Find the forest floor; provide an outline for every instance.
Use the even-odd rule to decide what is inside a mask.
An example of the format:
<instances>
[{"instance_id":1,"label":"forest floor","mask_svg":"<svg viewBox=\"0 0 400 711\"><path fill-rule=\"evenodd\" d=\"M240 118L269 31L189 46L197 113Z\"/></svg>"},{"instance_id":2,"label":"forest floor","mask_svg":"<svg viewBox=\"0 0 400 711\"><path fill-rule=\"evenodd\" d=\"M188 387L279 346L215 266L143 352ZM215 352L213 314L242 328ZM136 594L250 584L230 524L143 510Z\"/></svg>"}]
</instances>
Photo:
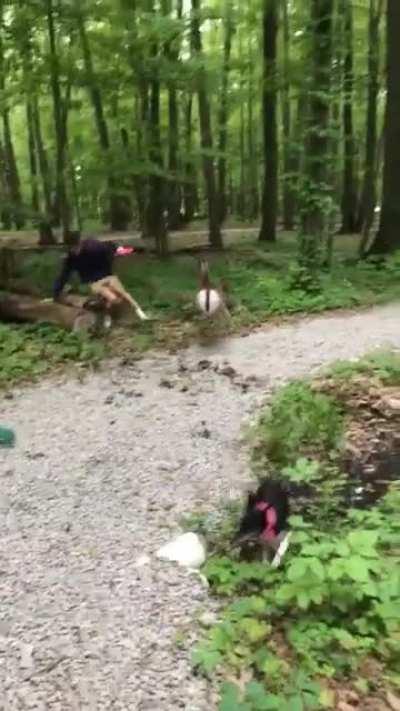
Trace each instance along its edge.
<instances>
[{"instance_id":1,"label":"forest floor","mask_svg":"<svg viewBox=\"0 0 400 711\"><path fill-rule=\"evenodd\" d=\"M97 373L83 374L80 379L63 376L9 392L1 404L1 423L16 429L17 448L2 452L0 507L1 556L0 665L1 706L10 711L51 708L55 710L92 709L187 711L208 711L217 707L215 693L201 677L193 675L189 653L197 631L196 619L212 618L215 606L200 578L154 559L153 552L179 530L182 515L209 510L238 497L250 481L246 450L240 443L242 425L279 384L313 372L337 359L352 359L376 348L400 347L400 305L388 305L357 313L312 317L203 345L196 344L174 355L155 354L136 363L109 363ZM373 711L389 708L377 701Z\"/></svg>"},{"instance_id":2,"label":"forest floor","mask_svg":"<svg viewBox=\"0 0 400 711\"><path fill-rule=\"evenodd\" d=\"M300 315L371 306L400 300L400 262L398 254L390 256L384 265L366 261L357 261L357 239L349 236L337 238L333 263L330 270L323 270L313 282L296 266L297 248L295 236L283 232L275 245L259 245L247 239L222 253L205 253L209 261L212 281L219 286L222 282L231 319L209 324L200 318L195 307L195 298L198 288L198 259L189 253L175 254L165 261L148 254L138 254L116 261L116 269L126 287L153 319L145 323L132 322L114 329L108 338L82 340L75 335L40 325L18 326L0 324L0 388L74 362L96 365L103 358L117 355L131 360L154 348L172 351L200 340L205 342L232 334L245 334L265 324ZM54 281L60 269L60 257L55 250L37 253L23 250L17 254L12 282L5 285L10 290L24 290L40 297L51 297ZM81 289L76 283L73 289Z\"/></svg>"}]
</instances>

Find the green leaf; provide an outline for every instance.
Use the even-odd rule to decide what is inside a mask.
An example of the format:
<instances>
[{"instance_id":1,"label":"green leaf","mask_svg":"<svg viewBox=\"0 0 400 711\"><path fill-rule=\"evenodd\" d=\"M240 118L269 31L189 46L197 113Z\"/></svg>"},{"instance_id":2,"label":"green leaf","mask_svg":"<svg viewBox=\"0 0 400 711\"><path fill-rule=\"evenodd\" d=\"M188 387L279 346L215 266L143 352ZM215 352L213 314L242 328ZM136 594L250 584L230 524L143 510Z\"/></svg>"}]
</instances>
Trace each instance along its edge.
<instances>
[{"instance_id":1,"label":"green leaf","mask_svg":"<svg viewBox=\"0 0 400 711\"><path fill-rule=\"evenodd\" d=\"M325 578L325 570L323 565L320 560L317 559L319 558L311 558L308 564L308 566L312 571L315 576L322 582Z\"/></svg>"},{"instance_id":2,"label":"green leaf","mask_svg":"<svg viewBox=\"0 0 400 711\"><path fill-rule=\"evenodd\" d=\"M359 556L354 555L345 562L346 571L350 578L355 581L363 583L368 582L370 578L369 571L369 567L367 561L363 558Z\"/></svg>"},{"instance_id":3,"label":"green leaf","mask_svg":"<svg viewBox=\"0 0 400 711\"><path fill-rule=\"evenodd\" d=\"M296 589L294 585L288 584L283 584L278 590L275 597L278 602L285 603L293 599L296 595Z\"/></svg>"},{"instance_id":4,"label":"green leaf","mask_svg":"<svg viewBox=\"0 0 400 711\"><path fill-rule=\"evenodd\" d=\"M233 684L227 683L223 685L221 693L221 699L219 707L219 711L252 711L249 705L241 702L240 700L239 691L238 687Z\"/></svg>"},{"instance_id":5,"label":"green leaf","mask_svg":"<svg viewBox=\"0 0 400 711\"><path fill-rule=\"evenodd\" d=\"M295 695L297 696L294 696L286 702L285 711L306 711L304 705L302 697L299 695Z\"/></svg>"},{"instance_id":6,"label":"green leaf","mask_svg":"<svg viewBox=\"0 0 400 711\"><path fill-rule=\"evenodd\" d=\"M295 582L304 577L307 573L308 559L306 558L297 558L290 564L289 569L287 575L288 579L292 582Z\"/></svg>"},{"instance_id":7,"label":"green leaf","mask_svg":"<svg viewBox=\"0 0 400 711\"><path fill-rule=\"evenodd\" d=\"M280 711L282 702L281 697L269 694L263 686L263 685L256 682L250 682L246 688L246 701L251 702L253 711Z\"/></svg>"},{"instance_id":8,"label":"green leaf","mask_svg":"<svg viewBox=\"0 0 400 711\"><path fill-rule=\"evenodd\" d=\"M311 601L311 599L309 593L305 591L300 591L297 595L297 602L301 610L306 610L310 607Z\"/></svg>"},{"instance_id":9,"label":"green leaf","mask_svg":"<svg viewBox=\"0 0 400 711\"><path fill-rule=\"evenodd\" d=\"M379 535L377 531L365 530L357 530L349 533L347 539L349 544L353 551L360 555L375 557L377 556L376 546L378 541Z\"/></svg>"},{"instance_id":10,"label":"green leaf","mask_svg":"<svg viewBox=\"0 0 400 711\"><path fill-rule=\"evenodd\" d=\"M258 620L254 618L245 618L240 621L240 627L244 635L248 638L250 642L255 643L259 642L267 638L270 634L271 630L271 626L264 622Z\"/></svg>"},{"instance_id":11,"label":"green leaf","mask_svg":"<svg viewBox=\"0 0 400 711\"><path fill-rule=\"evenodd\" d=\"M192 659L194 666L202 670L205 674L209 674L215 670L222 660L222 657L219 651L205 647L203 648L198 648L193 652Z\"/></svg>"}]
</instances>

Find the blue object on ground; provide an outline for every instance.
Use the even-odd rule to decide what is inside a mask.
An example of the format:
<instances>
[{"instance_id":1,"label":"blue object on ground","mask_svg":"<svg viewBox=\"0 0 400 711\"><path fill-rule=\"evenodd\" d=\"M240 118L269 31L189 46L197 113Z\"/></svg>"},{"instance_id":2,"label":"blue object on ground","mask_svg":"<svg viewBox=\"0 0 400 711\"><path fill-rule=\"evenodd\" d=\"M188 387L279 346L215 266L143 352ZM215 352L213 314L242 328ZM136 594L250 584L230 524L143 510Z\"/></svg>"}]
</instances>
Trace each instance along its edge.
<instances>
[{"instance_id":1,"label":"blue object on ground","mask_svg":"<svg viewBox=\"0 0 400 711\"><path fill-rule=\"evenodd\" d=\"M14 446L15 442L15 434L13 430L0 426L0 447L6 447L10 448Z\"/></svg>"}]
</instances>

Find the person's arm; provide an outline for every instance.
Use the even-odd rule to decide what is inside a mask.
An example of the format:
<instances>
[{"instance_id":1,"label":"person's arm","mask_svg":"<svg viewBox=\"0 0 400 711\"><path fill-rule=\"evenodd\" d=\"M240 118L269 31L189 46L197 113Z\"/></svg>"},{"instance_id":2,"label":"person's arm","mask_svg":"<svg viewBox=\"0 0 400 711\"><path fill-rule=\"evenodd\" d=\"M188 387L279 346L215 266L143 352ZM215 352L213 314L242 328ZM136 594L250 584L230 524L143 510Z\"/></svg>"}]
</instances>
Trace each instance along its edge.
<instances>
[{"instance_id":1,"label":"person's arm","mask_svg":"<svg viewBox=\"0 0 400 711\"><path fill-rule=\"evenodd\" d=\"M59 276L56 280L54 284L53 291L53 297L56 302L59 298L67 282L72 271L71 257L69 255L64 259L63 266L61 272Z\"/></svg>"}]
</instances>

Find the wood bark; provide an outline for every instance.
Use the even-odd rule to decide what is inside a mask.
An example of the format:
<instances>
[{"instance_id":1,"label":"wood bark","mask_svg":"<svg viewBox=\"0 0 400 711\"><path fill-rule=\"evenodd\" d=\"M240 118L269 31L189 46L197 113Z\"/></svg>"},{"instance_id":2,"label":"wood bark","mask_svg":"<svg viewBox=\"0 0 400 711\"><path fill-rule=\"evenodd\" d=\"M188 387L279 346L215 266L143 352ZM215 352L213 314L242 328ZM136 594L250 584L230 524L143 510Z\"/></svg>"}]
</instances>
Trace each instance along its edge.
<instances>
[{"instance_id":1,"label":"wood bark","mask_svg":"<svg viewBox=\"0 0 400 711\"><path fill-rule=\"evenodd\" d=\"M341 233L346 234L354 233L357 228L357 196L355 166L355 145L353 111L354 89L353 30L353 12L352 3L348 0L342 0L341 9L343 16L343 29L345 50L344 55L343 98L343 122L344 144L344 166L341 203L342 217Z\"/></svg>"},{"instance_id":2,"label":"wood bark","mask_svg":"<svg viewBox=\"0 0 400 711\"><path fill-rule=\"evenodd\" d=\"M229 78L231 59L232 38L234 30L232 11L233 13L232 3L228 0L225 5L224 28L224 38L221 92L220 105L218 117L219 132L218 149L219 154L218 165L218 183L219 203L220 217L221 223L226 219L227 213L227 160L226 156L228 137L228 100Z\"/></svg>"},{"instance_id":3,"label":"wood bark","mask_svg":"<svg viewBox=\"0 0 400 711\"><path fill-rule=\"evenodd\" d=\"M368 93L367 106L366 129L365 159L363 185L358 218L358 228L362 233L362 238L360 244L360 256L364 256L374 218L374 212L377 200L376 189L378 162L377 158L378 140L378 118L377 114L379 85L379 54L380 24L383 11L383 0L370 0L369 19L368 76Z\"/></svg>"},{"instance_id":4,"label":"wood bark","mask_svg":"<svg viewBox=\"0 0 400 711\"><path fill-rule=\"evenodd\" d=\"M76 6L76 16L84 63L89 94L91 99L98 136L100 146L102 150L108 174L109 212L110 229L117 231L123 231L127 230L131 216L129 202L118 191L118 180L114 170L110 162L112 162L111 151L111 144L109 136L109 132L104 110L102 96L94 67L89 39L87 35L85 21L79 0Z\"/></svg>"},{"instance_id":5,"label":"wood bark","mask_svg":"<svg viewBox=\"0 0 400 711\"><path fill-rule=\"evenodd\" d=\"M67 305L51 302L47 303L33 297L14 294L6 292L0 296L0 319L4 321L10 321L40 323L50 323L68 330L72 330L80 324L90 328L95 325L96 319L95 315L88 311L84 311L84 318L82 318L82 309Z\"/></svg>"},{"instance_id":6,"label":"wood bark","mask_svg":"<svg viewBox=\"0 0 400 711\"><path fill-rule=\"evenodd\" d=\"M387 93L385 119L384 157L383 180L383 199L379 229L370 250L370 254L386 254L400 248L400 204L399 200L400 170L400 124L399 117L400 95L400 64L398 60L398 45L400 34L400 3L396 0L387 0L386 23L387 69Z\"/></svg>"},{"instance_id":7,"label":"wood bark","mask_svg":"<svg viewBox=\"0 0 400 711\"><path fill-rule=\"evenodd\" d=\"M203 170L208 205L209 237L210 246L216 249L223 248L217 188L213 152L213 141L210 106L207 93L207 77L203 64L197 69L197 91L199 112ZM200 63L204 63L201 34L201 0L192 0L191 33L191 41L192 53Z\"/></svg>"},{"instance_id":8,"label":"wood bark","mask_svg":"<svg viewBox=\"0 0 400 711\"><path fill-rule=\"evenodd\" d=\"M60 78L60 65L58 53L54 7L53 0L46 0L46 14L49 43L50 67L50 79L53 107L53 115L56 144L56 175L55 196L52 209L54 225L62 225L64 241L68 241L70 229L70 213L66 177L67 149L67 109L62 97Z\"/></svg>"},{"instance_id":9,"label":"wood bark","mask_svg":"<svg viewBox=\"0 0 400 711\"><path fill-rule=\"evenodd\" d=\"M278 206L278 141L277 118L277 89L276 85L277 57L278 13L278 0L264 0L263 11L263 87L262 98L263 120L264 158L264 180L262 202L262 218L259 241L275 242L276 238L277 212Z\"/></svg>"},{"instance_id":10,"label":"wood bark","mask_svg":"<svg viewBox=\"0 0 400 711\"><path fill-rule=\"evenodd\" d=\"M48 220L50 220L52 208L51 199L51 176L47 154L43 139L40 114L40 109L38 99L35 95L32 100L32 118L35 141L37 148L38 165L39 169L42 188L43 200L43 204L42 209Z\"/></svg>"},{"instance_id":11,"label":"wood bark","mask_svg":"<svg viewBox=\"0 0 400 711\"><path fill-rule=\"evenodd\" d=\"M295 206L295 202L293 185L294 179L294 173L296 168L293 148L291 99L290 90L290 28L288 0L283 0L282 7L283 47L283 69L284 75L281 95L282 99L282 124L283 144L282 148L283 154L283 222L285 230L294 230Z\"/></svg>"},{"instance_id":12,"label":"wood bark","mask_svg":"<svg viewBox=\"0 0 400 711\"><path fill-rule=\"evenodd\" d=\"M154 40L151 50L152 72L151 72L148 120L148 141L149 155L153 168L149 180L149 197L146 222L148 235L155 238L158 255L164 258L168 253L168 242L166 218L167 214L165 182L163 175L163 158L161 140L160 111L160 94L161 90L159 72L159 44ZM155 15L155 7L151 2L151 10Z\"/></svg>"},{"instance_id":13,"label":"wood bark","mask_svg":"<svg viewBox=\"0 0 400 711\"><path fill-rule=\"evenodd\" d=\"M183 188L184 218L185 223L191 222L198 207L198 200L196 174L192 160L193 144L193 131L192 122L193 100L193 95L189 94L187 98L184 110L185 114L184 129L185 127L185 159L184 168L185 180Z\"/></svg>"},{"instance_id":14,"label":"wood bark","mask_svg":"<svg viewBox=\"0 0 400 711\"><path fill-rule=\"evenodd\" d=\"M331 81L333 0L312 0L311 12L312 53L310 70L312 79L311 84L313 88L308 99L309 104L306 131L306 147L303 167L305 180L302 188L307 196L302 211L300 250L300 259L309 267L315 267L321 259L321 251L323 240L326 234L327 219L325 201L328 195L328 179L330 172L328 157L330 145L329 131L330 121L330 95Z\"/></svg>"}]
</instances>

